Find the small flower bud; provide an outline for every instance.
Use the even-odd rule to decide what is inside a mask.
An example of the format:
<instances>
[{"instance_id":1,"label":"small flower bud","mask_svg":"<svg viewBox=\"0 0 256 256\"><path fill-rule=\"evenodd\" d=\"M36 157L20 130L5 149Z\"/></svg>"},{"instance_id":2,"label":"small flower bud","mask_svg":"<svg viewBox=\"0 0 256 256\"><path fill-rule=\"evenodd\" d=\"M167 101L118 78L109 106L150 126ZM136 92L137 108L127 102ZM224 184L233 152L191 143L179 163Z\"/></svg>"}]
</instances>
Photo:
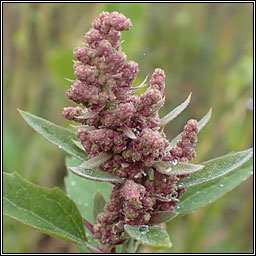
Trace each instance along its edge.
<instances>
[{"instance_id":1,"label":"small flower bud","mask_svg":"<svg viewBox=\"0 0 256 256\"><path fill-rule=\"evenodd\" d=\"M97 71L96 69L86 65L84 65L80 63L75 63L74 66L74 72L78 79L80 80L87 81L89 84L94 82L96 80L97 76Z\"/></svg>"},{"instance_id":2,"label":"small flower bud","mask_svg":"<svg viewBox=\"0 0 256 256\"><path fill-rule=\"evenodd\" d=\"M79 62L80 60L83 64L87 64L91 65L92 64L92 60L94 56L94 51L91 49L87 47L79 47L74 50L74 55Z\"/></svg>"},{"instance_id":3,"label":"small flower bud","mask_svg":"<svg viewBox=\"0 0 256 256\"><path fill-rule=\"evenodd\" d=\"M115 107L115 109L109 111L108 109L104 114L104 116L102 119L102 124L107 127L110 128L115 128L120 127L125 124L129 123L130 120L134 114L136 110L132 103L121 103Z\"/></svg>"},{"instance_id":4,"label":"small flower bud","mask_svg":"<svg viewBox=\"0 0 256 256\"><path fill-rule=\"evenodd\" d=\"M111 15L111 25L114 29L118 31L129 30L132 26L131 20L127 18L122 14L117 12L113 12Z\"/></svg>"},{"instance_id":5,"label":"small flower bud","mask_svg":"<svg viewBox=\"0 0 256 256\"><path fill-rule=\"evenodd\" d=\"M153 88L157 89L161 92L162 96L164 91L165 85L165 74L163 70L159 68L157 68L152 75L152 77L150 81L150 87Z\"/></svg>"},{"instance_id":6,"label":"small flower bud","mask_svg":"<svg viewBox=\"0 0 256 256\"><path fill-rule=\"evenodd\" d=\"M144 116L149 116L153 111L152 106L153 106L158 103L162 100L162 96L160 91L158 89L150 88L141 96L140 101L140 103L138 109L139 107L139 112Z\"/></svg>"},{"instance_id":7,"label":"small flower bud","mask_svg":"<svg viewBox=\"0 0 256 256\"><path fill-rule=\"evenodd\" d=\"M100 41L96 50L96 53L98 57L106 56L104 57L106 57L110 55L112 51L112 47L111 43L107 40L103 40L101 41Z\"/></svg>"},{"instance_id":8,"label":"small flower bud","mask_svg":"<svg viewBox=\"0 0 256 256\"><path fill-rule=\"evenodd\" d=\"M86 42L93 48L94 48L98 45L96 44L103 39L103 37L99 31L92 28L86 33L85 38Z\"/></svg>"},{"instance_id":9,"label":"small flower bud","mask_svg":"<svg viewBox=\"0 0 256 256\"><path fill-rule=\"evenodd\" d=\"M177 143L170 151L171 158L170 160L176 159L181 162L185 162L190 161L194 158L196 157L196 153L194 149L195 145L196 145L198 129L198 124L196 120L190 119L187 123L184 128L184 130L181 135L181 138Z\"/></svg>"},{"instance_id":10,"label":"small flower bud","mask_svg":"<svg viewBox=\"0 0 256 256\"><path fill-rule=\"evenodd\" d=\"M136 62L132 61L128 61L123 67L122 71L122 75L120 80L124 81L124 85L122 86L130 87L134 81L137 75L139 70L138 69L138 64Z\"/></svg>"},{"instance_id":11,"label":"small flower bud","mask_svg":"<svg viewBox=\"0 0 256 256\"><path fill-rule=\"evenodd\" d=\"M67 107L63 109L62 114L66 119L71 120L75 120L76 117L80 116L83 110L81 107Z\"/></svg>"},{"instance_id":12,"label":"small flower bud","mask_svg":"<svg viewBox=\"0 0 256 256\"><path fill-rule=\"evenodd\" d=\"M119 31L113 30L111 30L108 32L109 33L105 35L105 38L111 43L112 47L116 49L117 50L119 50L120 46L121 35Z\"/></svg>"}]
</instances>

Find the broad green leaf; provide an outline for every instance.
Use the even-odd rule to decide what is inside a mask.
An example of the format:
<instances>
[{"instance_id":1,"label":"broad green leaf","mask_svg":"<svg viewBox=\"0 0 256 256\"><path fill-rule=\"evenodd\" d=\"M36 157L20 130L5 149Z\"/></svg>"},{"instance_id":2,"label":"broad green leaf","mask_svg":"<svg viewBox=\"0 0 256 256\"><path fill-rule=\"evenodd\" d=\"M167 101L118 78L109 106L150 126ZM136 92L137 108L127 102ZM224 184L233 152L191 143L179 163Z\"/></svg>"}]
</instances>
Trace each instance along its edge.
<instances>
[{"instance_id":1,"label":"broad green leaf","mask_svg":"<svg viewBox=\"0 0 256 256\"><path fill-rule=\"evenodd\" d=\"M77 138L76 134L69 130L61 127L49 121L36 116L27 112L19 110L20 113L27 123L37 132L44 137L49 141L56 145L61 149L74 156L82 160L87 160L87 154L76 146L71 140L73 140L77 139Z\"/></svg>"},{"instance_id":2,"label":"broad green leaf","mask_svg":"<svg viewBox=\"0 0 256 256\"><path fill-rule=\"evenodd\" d=\"M203 169L204 167L204 165L193 164L183 163L177 163L177 164L170 161L169 162L165 161L161 161L163 162L156 162L154 165L155 168L160 172L167 175L181 175L193 173Z\"/></svg>"},{"instance_id":3,"label":"broad green leaf","mask_svg":"<svg viewBox=\"0 0 256 256\"><path fill-rule=\"evenodd\" d=\"M65 184L66 190L71 199L76 203L81 213L81 215L92 223L95 223L93 212L93 207L94 197L98 189L103 195L105 200L109 202L109 198L113 185L109 183L101 182L97 182L85 179L82 178L76 175L71 172L68 172L68 176L65 179ZM83 162L77 159L73 158L66 157L66 166L70 165L75 166L79 165Z\"/></svg>"},{"instance_id":4,"label":"broad green leaf","mask_svg":"<svg viewBox=\"0 0 256 256\"><path fill-rule=\"evenodd\" d=\"M169 221L174 218L178 215L175 211L164 211L160 212L155 212L151 214L151 218L149 222L152 226L153 225L164 223Z\"/></svg>"},{"instance_id":5,"label":"broad green leaf","mask_svg":"<svg viewBox=\"0 0 256 256\"><path fill-rule=\"evenodd\" d=\"M211 118L212 110L211 108L207 113L198 123L198 132L199 132L203 129L210 119ZM175 146L179 139L180 141L181 137L181 134L178 135L170 142L168 148L167 146L166 151L168 151L173 147Z\"/></svg>"},{"instance_id":6,"label":"broad green leaf","mask_svg":"<svg viewBox=\"0 0 256 256\"><path fill-rule=\"evenodd\" d=\"M95 221L97 219L97 215L102 212L104 211L104 207L106 203L106 199L105 201L104 197L100 191L98 190L95 195L94 198L94 217Z\"/></svg>"},{"instance_id":7,"label":"broad green leaf","mask_svg":"<svg viewBox=\"0 0 256 256\"><path fill-rule=\"evenodd\" d=\"M173 246L166 231L162 229L158 226L154 226L150 227L146 226L131 226L127 224L124 227L125 231L127 232L130 237L137 240L143 244L149 245L153 245L154 247L158 247L163 248L169 247Z\"/></svg>"},{"instance_id":8,"label":"broad green leaf","mask_svg":"<svg viewBox=\"0 0 256 256\"><path fill-rule=\"evenodd\" d=\"M96 168L92 169L86 169L82 167L72 167L68 166L67 169L69 170L76 175L77 175L83 178L90 180L103 182L118 183L122 183L123 181L123 179L116 177L113 175L109 173L101 171L100 170Z\"/></svg>"},{"instance_id":9,"label":"broad green leaf","mask_svg":"<svg viewBox=\"0 0 256 256\"><path fill-rule=\"evenodd\" d=\"M252 148L247 150L230 154L207 161L202 163L205 167L203 170L199 171L200 172L193 173L189 176L180 180L178 184L179 187L186 187L186 188L210 181L221 177L234 170L242 165L252 157L253 153L253 149Z\"/></svg>"},{"instance_id":10,"label":"broad green leaf","mask_svg":"<svg viewBox=\"0 0 256 256\"><path fill-rule=\"evenodd\" d=\"M83 221L78 209L74 202L67 197L59 188L47 189L31 183L22 178L19 174L15 173L8 174L4 173L3 190L3 204L4 214L25 224L40 231L59 238L78 244L83 244L88 239L86 239Z\"/></svg>"},{"instance_id":11,"label":"broad green leaf","mask_svg":"<svg viewBox=\"0 0 256 256\"><path fill-rule=\"evenodd\" d=\"M184 111L189 104L191 99L191 94L193 93L190 93L186 100L181 104L174 109L165 116L160 120L160 126L162 126L162 127L166 125Z\"/></svg>"},{"instance_id":12,"label":"broad green leaf","mask_svg":"<svg viewBox=\"0 0 256 256\"><path fill-rule=\"evenodd\" d=\"M251 159L235 170L222 177L212 181L196 186L188 188L187 190L181 198L178 206L176 206L176 212L183 215L191 212L205 206L210 203L211 203L233 189L246 179L253 174L253 159Z\"/></svg>"}]
</instances>

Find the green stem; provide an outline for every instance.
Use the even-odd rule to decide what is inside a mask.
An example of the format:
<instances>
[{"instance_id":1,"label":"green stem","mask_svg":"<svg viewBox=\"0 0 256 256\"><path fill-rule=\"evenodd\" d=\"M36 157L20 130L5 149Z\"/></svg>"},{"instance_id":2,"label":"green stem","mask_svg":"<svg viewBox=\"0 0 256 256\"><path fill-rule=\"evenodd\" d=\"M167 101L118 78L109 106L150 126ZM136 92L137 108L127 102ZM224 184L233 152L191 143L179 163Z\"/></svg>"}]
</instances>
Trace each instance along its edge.
<instances>
[{"instance_id":1,"label":"green stem","mask_svg":"<svg viewBox=\"0 0 256 256\"><path fill-rule=\"evenodd\" d=\"M90 244L87 242L85 242L85 245L87 248L88 249L92 252L95 253L102 253L100 254L104 253L108 253L108 250L104 248L101 248L97 246L94 246Z\"/></svg>"},{"instance_id":2,"label":"green stem","mask_svg":"<svg viewBox=\"0 0 256 256\"><path fill-rule=\"evenodd\" d=\"M139 242L137 240L130 238L128 242L127 251L125 252L130 253L135 253L139 245Z\"/></svg>"}]
</instances>

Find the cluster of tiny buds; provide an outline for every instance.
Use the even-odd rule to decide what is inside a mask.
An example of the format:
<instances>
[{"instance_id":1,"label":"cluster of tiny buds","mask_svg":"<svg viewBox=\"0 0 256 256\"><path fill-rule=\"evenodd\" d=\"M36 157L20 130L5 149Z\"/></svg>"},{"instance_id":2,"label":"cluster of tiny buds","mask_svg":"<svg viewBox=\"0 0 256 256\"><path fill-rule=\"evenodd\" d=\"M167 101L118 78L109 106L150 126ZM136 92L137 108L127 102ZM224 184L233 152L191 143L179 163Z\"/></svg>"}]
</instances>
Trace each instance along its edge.
<instances>
[{"instance_id":1,"label":"cluster of tiny buds","mask_svg":"<svg viewBox=\"0 0 256 256\"><path fill-rule=\"evenodd\" d=\"M164 102L165 74L163 70L159 68L155 69L150 80L150 85L142 96L135 94L138 88L132 86L138 73L138 64L133 61L127 61L126 55L121 51L120 42L121 38L120 31L129 30L132 26L130 19L117 12L103 12L92 24L92 28L85 34L85 46L79 47L74 50L74 55L77 60L74 64L74 72L77 78L66 93L67 98L81 105L77 107L67 107L63 109L63 117L81 124L77 127L77 135L83 147L90 157L95 157L104 152L112 153L112 158L100 164L99 169L124 179L125 183L114 186L110 201L105 205L104 212L98 215L97 222L94 227L94 237L109 248L126 241L122 236L124 229L124 224L137 225L151 225L151 217L153 213L161 211L173 211L178 202L178 198L183 194L185 190L176 186L180 177L166 175L157 171L154 164L161 161L169 161L188 162L195 157L194 149L197 139L198 125L196 120L190 120L186 125L180 139L173 148L167 150L169 143L160 124L160 120L158 112Z\"/></svg>"},{"instance_id":2,"label":"cluster of tiny buds","mask_svg":"<svg viewBox=\"0 0 256 256\"><path fill-rule=\"evenodd\" d=\"M194 158L196 157L196 153L194 149L195 146L197 141L198 125L197 121L192 119L190 120L189 120L184 128L184 130L181 135L181 138L177 143L170 151L170 159L168 160L172 161L176 159L180 162L186 162L190 161Z\"/></svg>"},{"instance_id":3,"label":"cluster of tiny buds","mask_svg":"<svg viewBox=\"0 0 256 256\"><path fill-rule=\"evenodd\" d=\"M122 134L122 133L109 129L103 128L105 129L96 129L89 131L88 131L84 129L79 129L78 132L78 137L81 141L87 153L91 155L92 156L96 156L100 152L106 151L105 152L111 151L117 154L121 153L126 147L127 141L127 137Z\"/></svg>"},{"instance_id":4,"label":"cluster of tiny buds","mask_svg":"<svg viewBox=\"0 0 256 256\"><path fill-rule=\"evenodd\" d=\"M95 234L94 235L95 238L100 240L103 244L109 245L118 244L123 241L121 234L124 230L124 225L126 224L135 225L148 224L151 218L151 212L156 201L155 198L151 197L144 186L135 182L131 180L127 180L123 185L119 185L115 186L111 195L110 200L104 207L104 212L99 214L97 218L97 223L94 227Z\"/></svg>"}]
</instances>

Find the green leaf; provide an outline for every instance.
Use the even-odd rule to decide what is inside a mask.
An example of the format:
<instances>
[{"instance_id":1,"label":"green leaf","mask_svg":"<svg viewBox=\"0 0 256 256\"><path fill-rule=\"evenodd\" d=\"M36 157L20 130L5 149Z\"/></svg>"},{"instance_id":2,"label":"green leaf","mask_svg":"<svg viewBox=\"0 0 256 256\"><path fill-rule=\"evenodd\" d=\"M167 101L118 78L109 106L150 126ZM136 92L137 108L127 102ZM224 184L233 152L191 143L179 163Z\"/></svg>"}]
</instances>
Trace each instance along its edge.
<instances>
[{"instance_id":1,"label":"green leaf","mask_svg":"<svg viewBox=\"0 0 256 256\"><path fill-rule=\"evenodd\" d=\"M109 197L113 186L109 183L90 181L92 180L83 179L76 175L71 172L68 172L68 176L65 179L65 184L66 190L71 199L76 203L80 211L82 216L92 223L95 223L93 212L93 207L94 197L98 189L103 195L105 200L109 202ZM83 162L77 159L73 158L66 157L66 166L70 165L75 166L79 165Z\"/></svg>"},{"instance_id":2,"label":"green leaf","mask_svg":"<svg viewBox=\"0 0 256 256\"><path fill-rule=\"evenodd\" d=\"M3 204L4 214L25 224L40 231L59 238L78 244L83 244L87 240L85 234L84 225L80 214L74 202L65 195L59 188L47 189L31 183L22 178L19 174L15 173L8 174L4 172L3 191Z\"/></svg>"},{"instance_id":3,"label":"green leaf","mask_svg":"<svg viewBox=\"0 0 256 256\"><path fill-rule=\"evenodd\" d=\"M198 123L198 132L200 132L205 126L209 121L211 117L212 113L212 107L207 113Z\"/></svg>"},{"instance_id":4,"label":"green leaf","mask_svg":"<svg viewBox=\"0 0 256 256\"><path fill-rule=\"evenodd\" d=\"M181 175L193 173L203 169L204 167L203 165L199 165L184 163L178 163L176 164L170 161L169 162L165 161L161 161L163 162L156 162L154 165L155 168L160 172L167 175Z\"/></svg>"},{"instance_id":5,"label":"green leaf","mask_svg":"<svg viewBox=\"0 0 256 256\"><path fill-rule=\"evenodd\" d=\"M127 254L132 254L136 253L137 250L139 245L140 245L140 242L134 239L130 238L126 240L122 245L120 249L120 253Z\"/></svg>"},{"instance_id":6,"label":"green leaf","mask_svg":"<svg viewBox=\"0 0 256 256\"><path fill-rule=\"evenodd\" d=\"M123 227L128 234L132 238L137 240L143 244L149 245L153 245L154 247L163 248L170 247L173 245L172 244L166 231L162 229L158 226L154 226L150 227L146 226L131 226L127 224Z\"/></svg>"},{"instance_id":7,"label":"green leaf","mask_svg":"<svg viewBox=\"0 0 256 256\"><path fill-rule=\"evenodd\" d=\"M83 178L95 181L105 182L116 183L121 183L124 181L120 178L116 177L113 175L112 174L101 171L100 170L96 168L92 169L86 169L82 167L72 167L68 166L67 168L73 173Z\"/></svg>"},{"instance_id":8,"label":"green leaf","mask_svg":"<svg viewBox=\"0 0 256 256\"><path fill-rule=\"evenodd\" d=\"M189 176L180 180L178 184L179 187L186 187L186 188L210 181L221 177L234 170L242 165L252 157L253 153L253 149L252 148L247 150L230 154L210 160L202 163L205 167L203 170L195 173L193 173Z\"/></svg>"},{"instance_id":9,"label":"green leaf","mask_svg":"<svg viewBox=\"0 0 256 256\"><path fill-rule=\"evenodd\" d=\"M186 100L181 104L174 109L165 116L160 120L160 126L162 126L162 127L166 125L184 111L189 104L191 99L191 94L193 93L190 93Z\"/></svg>"},{"instance_id":10,"label":"green leaf","mask_svg":"<svg viewBox=\"0 0 256 256\"><path fill-rule=\"evenodd\" d=\"M72 139L71 141L80 149L83 151L85 151L84 147L83 146L80 141L74 140Z\"/></svg>"},{"instance_id":11,"label":"green leaf","mask_svg":"<svg viewBox=\"0 0 256 256\"><path fill-rule=\"evenodd\" d=\"M82 216L93 224L95 223L93 208L94 198L95 195L98 190L101 191L106 201L109 201L109 197L113 186L109 183L90 181L92 180L83 179L76 175L71 172L68 172L68 176L65 177L65 184L66 190L71 199L74 201L79 209ZM66 157L66 166L79 166L82 162L81 160L71 157ZM87 236L88 243L94 246L101 246L98 241L92 238L89 232ZM84 253L91 253L85 246L81 247L80 245L79 249Z\"/></svg>"},{"instance_id":12,"label":"green leaf","mask_svg":"<svg viewBox=\"0 0 256 256\"><path fill-rule=\"evenodd\" d=\"M198 123L198 132L199 132L203 129L210 119L211 118L212 110L211 108L207 113ZM178 135L170 142L168 148L167 146L166 151L168 151L173 147L175 146L179 139L180 141L181 137L181 134Z\"/></svg>"},{"instance_id":13,"label":"green leaf","mask_svg":"<svg viewBox=\"0 0 256 256\"><path fill-rule=\"evenodd\" d=\"M104 207L106 203L106 202L103 195L102 194L99 190L98 190L95 195L94 198L94 217L95 221L97 219L97 215L102 212L104 211Z\"/></svg>"},{"instance_id":14,"label":"green leaf","mask_svg":"<svg viewBox=\"0 0 256 256\"><path fill-rule=\"evenodd\" d=\"M163 223L168 222L172 219L175 218L178 214L174 211L162 211L160 212L155 212L151 214L151 218L149 222L152 225L160 224Z\"/></svg>"},{"instance_id":15,"label":"green leaf","mask_svg":"<svg viewBox=\"0 0 256 256\"><path fill-rule=\"evenodd\" d=\"M246 179L253 174L253 159L251 159L235 170L222 177L212 181L196 186L188 188L187 190L181 198L178 206L176 206L176 212L183 215L191 212L205 206L210 203L211 203L233 189Z\"/></svg>"},{"instance_id":16,"label":"green leaf","mask_svg":"<svg viewBox=\"0 0 256 256\"><path fill-rule=\"evenodd\" d=\"M49 121L36 116L27 112L19 110L20 113L27 123L37 132L44 137L49 141L56 145L61 149L74 156L82 160L87 160L87 154L76 146L71 140L73 140L77 139L77 138L76 134L69 130L61 127Z\"/></svg>"},{"instance_id":17,"label":"green leaf","mask_svg":"<svg viewBox=\"0 0 256 256\"><path fill-rule=\"evenodd\" d=\"M113 154L113 153L102 152L100 153L96 156L84 162L83 163L80 167L84 168L85 169L92 169L96 167L99 167L99 165L105 162L111 158L112 158Z\"/></svg>"}]
</instances>

